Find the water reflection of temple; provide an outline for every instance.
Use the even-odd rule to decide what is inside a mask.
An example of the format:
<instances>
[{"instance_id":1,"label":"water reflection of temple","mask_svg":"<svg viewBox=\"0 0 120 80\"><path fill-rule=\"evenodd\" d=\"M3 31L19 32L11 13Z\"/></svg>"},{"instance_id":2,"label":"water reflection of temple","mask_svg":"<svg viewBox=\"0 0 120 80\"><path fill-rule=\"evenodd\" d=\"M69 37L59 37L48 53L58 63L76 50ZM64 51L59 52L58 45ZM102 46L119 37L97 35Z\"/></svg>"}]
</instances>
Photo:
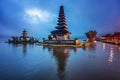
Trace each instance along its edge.
<instances>
[{"instance_id":1,"label":"water reflection of temple","mask_svg":"<svg viewBox=\"0 0 120 80\"><path fill-rule=\"evenodd\" d=\"M58 69L58 77L60 80L64 80L65 76L65 68L68 56L69 56L69 52L68 49L61 47L57 48L56 46L53 50L53 56L55 56L57 63L58 67L57 71Z\"/></svg>"},{"instance_id":2,"label":"water reflection of temple","mask_svg":"<svg viewBox=\"0 0 120 80\"><path fill-rule=\"evenodd\" d=\"M88 57L91 58L96 58L96 51L97 43L95 42L91 42L90 41L89 46L85 47L83 47L83 50L89 52Z\"/></svg>"},{"instance_id":3,"label":"water reflection of temple","mask_svg":"<svg viewBox=\"0 0 120 80\"><path fill-rule=\"evenodd\" d=\"M24 56L26 56L27 50L27 44L24 44L23 47L23 52Z\"/></svg>"},{"instance_id":4,"label":"water reflection of temple","mask_svg":"<svg viewBox=\"0 0 120 80\"><path fill-rule=\"evenodd\" d=\"M16 49L17 48L19 47L21 52L22 52L24 57L27 56L28 50L31 46L31 48L35 45L33 44L8 44L11 46Z\"/></svg>"},{"instance_id":5,"label":"water reflection of temple","mask_svg":"<svg viewBox=\"0 0 120 80\"><path fill-rule=\"evenodd\" d=\"M65 80L65 71L67 60L69 56L70 52L70 50L77 50L71 47L55 47L47 46L43 46L43 49L47 48L48 50L49 51L53 53L51 54L55 57L57 64L58 68L57 69L58 74L57 72L58 76L58 80Z\"/></svg>"},{"instance_id":6,"label":"water reflection of temple","mask_svg":"<svg viewBox=\"0 0 120 80\"><path fill-rule=\"evenodd\" d=\"M83 50L87 50L91 52L91 51L95 51L96 49L97 43L95 42L91 42L90 41L89 46L85 47L83 47Z\"/></svg>"}]
</instances>

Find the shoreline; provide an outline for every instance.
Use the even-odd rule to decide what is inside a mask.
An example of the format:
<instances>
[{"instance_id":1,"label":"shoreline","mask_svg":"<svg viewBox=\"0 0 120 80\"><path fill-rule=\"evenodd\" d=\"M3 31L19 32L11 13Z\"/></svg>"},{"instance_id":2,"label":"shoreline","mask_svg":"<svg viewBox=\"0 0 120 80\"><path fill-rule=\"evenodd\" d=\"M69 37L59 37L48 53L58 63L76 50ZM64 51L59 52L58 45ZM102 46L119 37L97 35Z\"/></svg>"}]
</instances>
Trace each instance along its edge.
<instances>
[{"instance_id":1,"label":"shoreline","mask_svg":"<svg viewBox=\"0 0 120 80\"><path fill-rule=\"evenodd\" d=\"M105 43L117 45L120 45L120 42L115 42L103 40L97 40L104 43Z\"/></svg>"}]
</instances>

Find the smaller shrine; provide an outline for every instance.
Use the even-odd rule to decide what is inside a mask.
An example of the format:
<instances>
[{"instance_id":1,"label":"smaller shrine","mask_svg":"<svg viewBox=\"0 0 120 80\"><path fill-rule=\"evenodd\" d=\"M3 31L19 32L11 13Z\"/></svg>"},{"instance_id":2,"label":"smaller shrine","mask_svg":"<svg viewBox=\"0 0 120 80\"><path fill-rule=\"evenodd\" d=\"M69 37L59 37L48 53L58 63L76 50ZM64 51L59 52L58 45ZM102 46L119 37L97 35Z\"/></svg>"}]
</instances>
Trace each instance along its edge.
<instances>
[{"instance_id":1,"label":"smaller shrine","mask_svg":"<svg viewBox=\"0 0 120 80\"><path fill-rule=\"evenodd\" d=\"M87 38L88 41L91 42L96 41L96 37L97 33L95 30L91 30L85 33L85 34Z\"/></svg>"},{"instance_id":2,"label":"smaller shrine","mask_svg":"<svg viewBox=\"0 0 120 80\"><path fill-rule=\"evenodd\" d=\"M27 35L27 31L24 29L22 33L22 36L12 36L11 39L8 39L8 43L21 44L31 43L35 43L40 42L38 40L33 37Z\"/></svg>"}]
</instances>

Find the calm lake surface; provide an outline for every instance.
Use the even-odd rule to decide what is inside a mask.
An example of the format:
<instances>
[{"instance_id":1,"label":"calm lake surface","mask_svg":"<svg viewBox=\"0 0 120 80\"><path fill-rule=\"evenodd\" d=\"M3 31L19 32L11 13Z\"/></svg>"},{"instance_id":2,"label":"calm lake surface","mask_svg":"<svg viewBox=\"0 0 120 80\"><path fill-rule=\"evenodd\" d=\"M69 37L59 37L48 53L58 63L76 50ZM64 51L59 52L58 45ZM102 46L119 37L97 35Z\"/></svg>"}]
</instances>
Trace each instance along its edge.
<instances>
[{"instance_id":1,"label":"calm lake surface","mask_svg":"<svg viewBox=\"0 0 120 80\"><path fill-rule=\"evenodd\" d=\"M9 44L2 42L0 42L0 80L120 80L120 46L97 42L89 47L87 48L80 48L62 47L53 47L47 46L27 45L15 45Z\"/></svg>"}]
</instances>

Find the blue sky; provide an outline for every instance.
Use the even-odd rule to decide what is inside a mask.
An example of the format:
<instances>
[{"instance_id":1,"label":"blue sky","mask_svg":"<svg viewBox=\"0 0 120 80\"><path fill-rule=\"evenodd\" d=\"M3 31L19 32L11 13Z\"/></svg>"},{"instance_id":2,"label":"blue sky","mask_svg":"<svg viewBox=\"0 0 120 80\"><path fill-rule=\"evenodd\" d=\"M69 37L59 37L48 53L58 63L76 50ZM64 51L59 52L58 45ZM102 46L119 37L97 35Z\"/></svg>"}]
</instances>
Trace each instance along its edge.
<instances>
[{"instance_id":1,"label":"blue sky","mask_svg":"<svg viewBox=\"0 0 120 80\"><path fill-rule=\"evenodd\" d=\"M97 34L100 35L106 33L112 33L116 31L120 31L119 28L120 30L120 0L0 0L0 29L1 29L0 33L0 37L9 37L15 35L16 35L20 36L23 29L25 29L28 31L28 35L33 36L34 36L40 39L44 37L47 38L48 34L50 34L50 31L54 30L56 25L59 11L59 7L62 5L64 6L65 14L67 22L67 26L69 30L72 34L71 35L72 39L74 37L80 37L84 36L84 33L90 30L95 30L99 33Z\"/></svg>"}]
</instances>

